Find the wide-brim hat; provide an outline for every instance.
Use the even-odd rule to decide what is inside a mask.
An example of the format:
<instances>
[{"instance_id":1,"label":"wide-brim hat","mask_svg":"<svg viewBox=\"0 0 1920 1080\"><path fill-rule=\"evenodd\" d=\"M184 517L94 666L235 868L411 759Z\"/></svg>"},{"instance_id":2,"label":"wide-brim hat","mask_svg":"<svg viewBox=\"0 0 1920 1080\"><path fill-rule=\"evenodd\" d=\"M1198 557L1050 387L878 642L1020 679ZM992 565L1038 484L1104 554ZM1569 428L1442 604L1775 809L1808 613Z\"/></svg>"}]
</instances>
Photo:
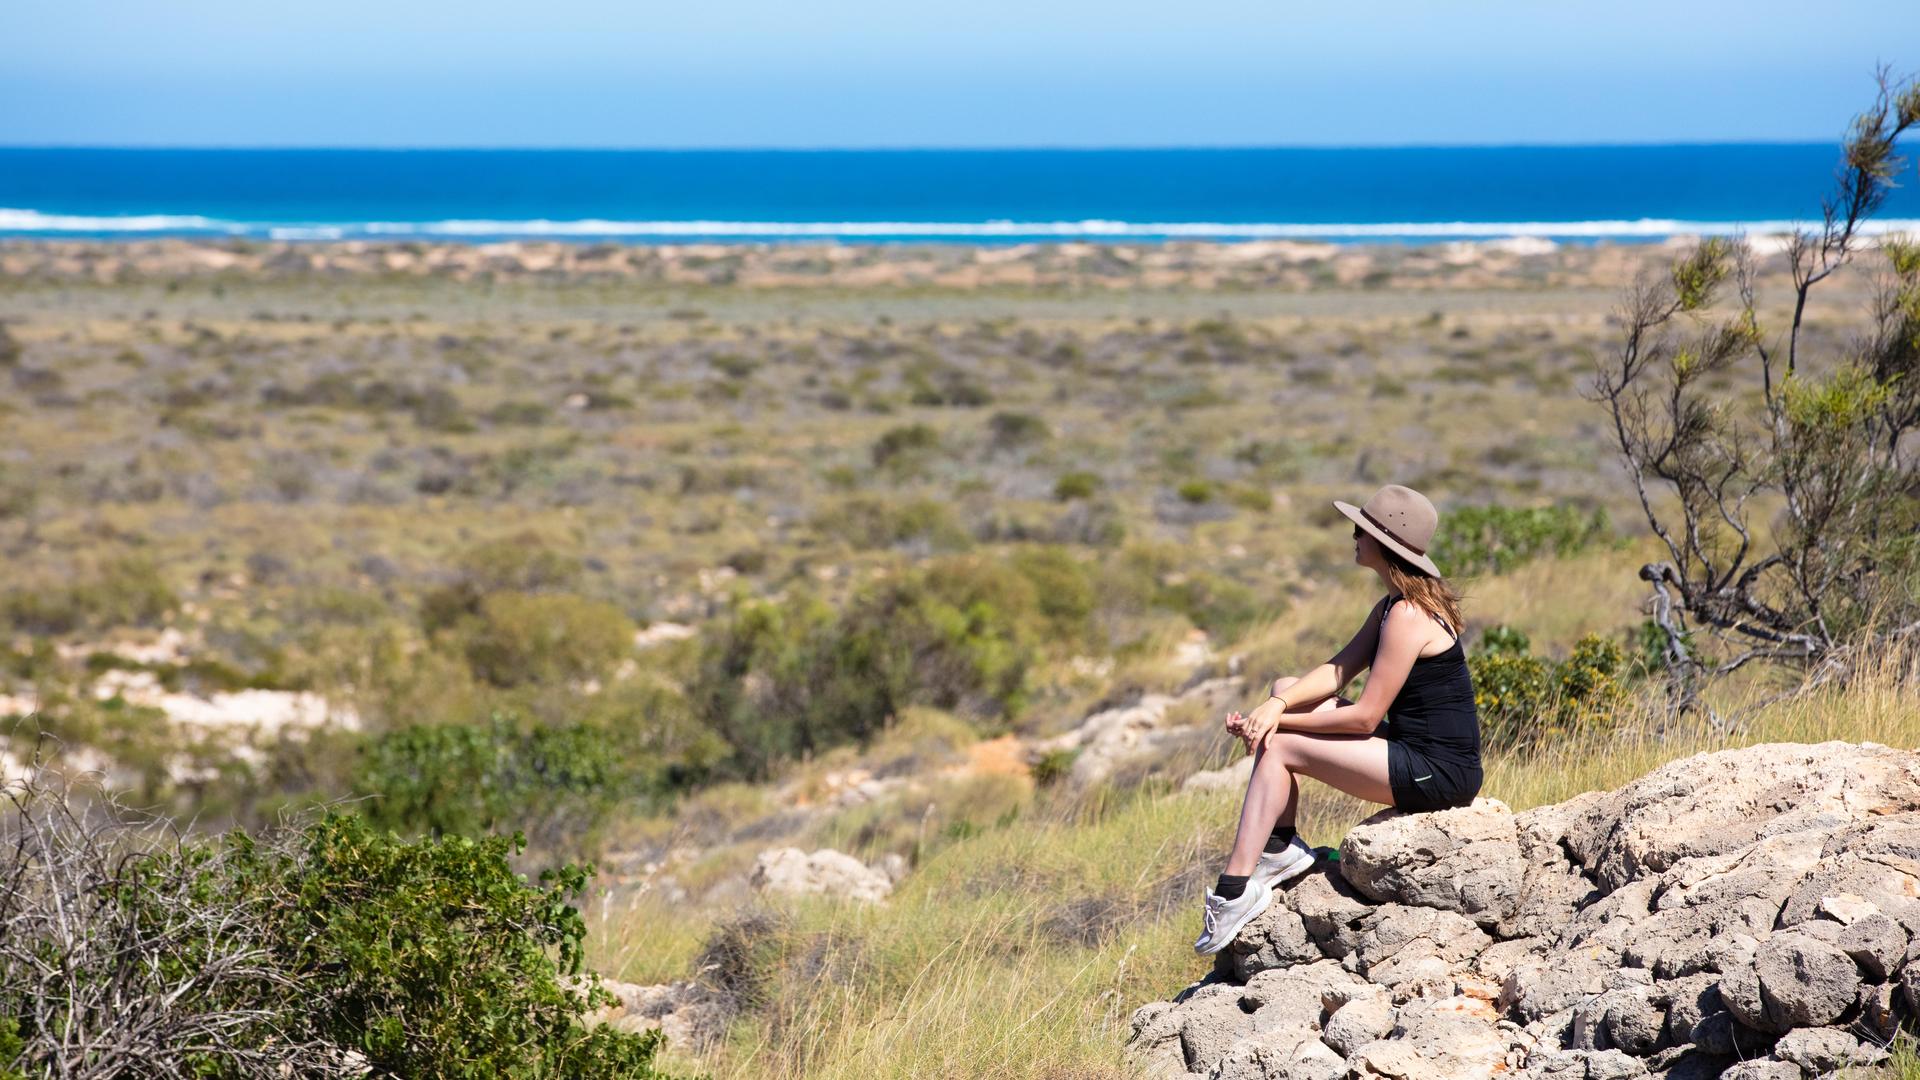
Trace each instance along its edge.
<instances>
[{"instance_id":1,"label":"wide-brim hat","mask_svg":"<svg viewBox=\"0 0 1920 1080\"><path fill-rule=\"evenodd\" d=\"M1437 527L1438 515L1431 501L1417 491L1401 485L1389 484L1381 488L1360 507L1336 499L1332 503L1340 512L1408 562L1435 577L1443 576L1427 553Z\"/></svg>"}]
</instances>

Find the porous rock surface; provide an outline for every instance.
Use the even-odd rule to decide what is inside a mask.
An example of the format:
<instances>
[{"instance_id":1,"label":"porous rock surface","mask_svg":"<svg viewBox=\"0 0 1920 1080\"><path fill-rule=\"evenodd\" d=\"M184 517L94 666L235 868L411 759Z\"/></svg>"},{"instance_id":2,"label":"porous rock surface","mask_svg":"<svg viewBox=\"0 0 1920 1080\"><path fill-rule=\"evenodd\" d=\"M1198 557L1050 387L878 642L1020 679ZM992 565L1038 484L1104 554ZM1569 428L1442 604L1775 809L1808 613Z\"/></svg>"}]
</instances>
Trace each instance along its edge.
<instances>
[{"instance_id":1,"label":"porous rock surface","mask_svg":"<svg viewBox=\"0 0 1920 1080\"><path fill-rule=\"evenodd\" d=\"M1581 1080L1796 1079L1882 1062L1893 1033L1920 1017L1920 752L1836 741L1818 744L1769 744L1678 759L1613 792L1595 792L1516 814L1495 798L1429 814L1384 811L1350 830L1337 853L1276 890L1275 901L1217 957L1214 971L1170 1000L1137 1010L1127 1054L1149 1076L1253 1080L1489 1080L1493 1077Z\"/></svg>"},{"instance_id":2,"label":"porous rock surface","mask_svg":"<svg viewBox=\"0 0 1920 1080\"><path fill-rule=\"evenodd\" d=\"M793 895L825 895L866 902L879 902L892 892L893 879L886 869L869 866L853 856L830 849L822 849L809 853L790 847L762 851L758 857L748 883L756 890Z\"/></svg>"}]
</instances>

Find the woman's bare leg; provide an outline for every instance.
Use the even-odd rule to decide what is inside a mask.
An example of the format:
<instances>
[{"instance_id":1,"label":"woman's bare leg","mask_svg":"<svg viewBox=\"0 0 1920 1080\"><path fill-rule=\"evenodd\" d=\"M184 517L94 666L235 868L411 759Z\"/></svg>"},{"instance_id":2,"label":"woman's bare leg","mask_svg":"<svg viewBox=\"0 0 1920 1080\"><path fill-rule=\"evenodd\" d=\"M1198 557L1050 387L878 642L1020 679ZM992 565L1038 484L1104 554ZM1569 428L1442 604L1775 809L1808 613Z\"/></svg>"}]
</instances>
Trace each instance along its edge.
<instances>
[{"instance_id":1,"label":"woman's bare leg","mask_svg":"<svg viewBox=\"0 0 1920 1080\"><path fill-rule=\"evenodd\" d=\"M1330 735L1280 730L1270 735L1257 753L1254 773L1250 780L1233 849L1225 871L1230 875L1244 875L1252 872L1276 824L1296 821L1299 800L1298 775L1306 775L1362 798L1392 806L1393 795L1387 779L1387 740L1367 735ZM1344 699L1330 698L1308 711L1320 711L1348 703Z\"/></svg>"}]
</instances>

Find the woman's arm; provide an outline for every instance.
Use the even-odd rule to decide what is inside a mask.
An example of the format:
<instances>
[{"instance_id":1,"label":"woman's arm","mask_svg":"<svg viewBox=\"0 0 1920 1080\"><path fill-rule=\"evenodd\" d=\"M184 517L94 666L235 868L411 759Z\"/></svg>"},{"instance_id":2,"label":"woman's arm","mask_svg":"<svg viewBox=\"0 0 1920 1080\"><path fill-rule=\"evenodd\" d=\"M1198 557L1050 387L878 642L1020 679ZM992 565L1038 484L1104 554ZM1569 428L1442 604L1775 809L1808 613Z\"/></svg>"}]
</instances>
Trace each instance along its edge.
<instances>
[{"instance_id":1,"label":"woman's arm","mask_svg":"<svg viewBox=\"0 0 1920 1080\"><path fill-rule=\"evenodd\" d=\"M1338 653L1282 690L1278 689L1277 678L1271 696L1246 715L1230 712L1225 730L1246 742L1250 753L1255 744L1250 732L1255 729L1273 730L1283 713L1289 717L1306 713L1336 693L1372 663L1379 639L1380 626L1379 611L1387 599L1383 596L1372 608L1362 626Z\"/></svg>"},{"instance_id":2,"label":"woman's arm","mask_svg":"<svg viewBox=\"0 0 1920 1080\"><path fill-rule=\"evenodd\" d=\"M1384 597L1373 606L1363 625L1336 655L1300 677L1283 692L1276 687L1280 680L1276 679L1272 693L1285 699L1287 710L1307 709L1338 693L1372 662L1377 646L1380 626L1379 611L1385 601Z\"/></svg>"},{"instance_id":3,"label":"woman's arm","mask_svg":"<svg viewBox=\"0 0 1920 1080\"><path fill-rule=\"evenodd\" d=\"M1427 636L1423 614L1412 604L1397 607L1388 615L1379 634L1378 648L1371 665L1371 674L1359 700L1351 705L1304 713L1268 714L1273 723L1264 730L1250 717L1247 727L1251 742L1263 738L1271 731L1278 729L1336 734L1370 734L1385 716L1387 709L1402 688Z\"/></svg>"}]
</instances>

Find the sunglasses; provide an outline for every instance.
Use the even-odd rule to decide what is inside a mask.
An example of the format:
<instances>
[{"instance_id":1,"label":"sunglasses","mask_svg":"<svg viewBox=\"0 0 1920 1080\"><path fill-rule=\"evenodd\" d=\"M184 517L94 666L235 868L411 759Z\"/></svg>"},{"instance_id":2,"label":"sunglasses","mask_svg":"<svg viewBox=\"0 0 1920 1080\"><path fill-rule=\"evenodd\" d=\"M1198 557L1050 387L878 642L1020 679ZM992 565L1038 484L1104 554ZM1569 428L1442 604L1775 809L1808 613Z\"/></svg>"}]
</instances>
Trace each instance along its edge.
<instances>
[{"instance_id":1,"label":"sunglasses","mask_svg":"<svg viewBox=\"0 0 1920 1080\"><path fill-rule=\"evenodd\" d=\"M1362 535L1363 530L1357 525L1355 525L1352 530L1352 538L1356 540L1359 539Z\"/></svg>"}]
</instances>

